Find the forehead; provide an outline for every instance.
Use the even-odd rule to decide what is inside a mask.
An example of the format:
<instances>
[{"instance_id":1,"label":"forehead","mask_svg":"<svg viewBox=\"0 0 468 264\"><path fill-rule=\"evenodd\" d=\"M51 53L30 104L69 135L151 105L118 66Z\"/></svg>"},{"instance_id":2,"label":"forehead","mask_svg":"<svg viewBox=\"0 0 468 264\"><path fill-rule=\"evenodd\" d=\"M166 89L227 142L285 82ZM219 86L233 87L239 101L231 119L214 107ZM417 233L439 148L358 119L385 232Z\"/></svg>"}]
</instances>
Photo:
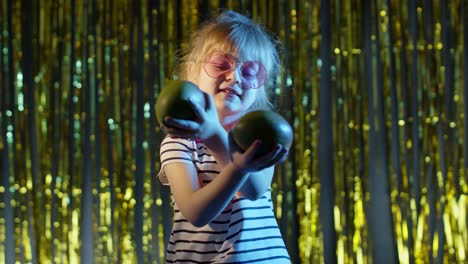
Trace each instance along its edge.
<instances>
[{"instance_id":1,"label":"forehead","mask_svg":"<svg viewBox=\"0 0 468 264\"><path fill-rule=\"evenodd\" d=\"M273 51L271 47L271 42L262 35L255 31L248 30L248 28L238 27L222 27L218 26L205 33L203 40L199 42L200 45L196 52L194 49L194 60L200 61L206 59L209 54L215 51L220 51L231 54L239 59L239 61L257 61L262 63L266 67L267 71L270 69L270 62L272 61Z\"/></svg>"},{"instance_id":2,"label":"forehead","mask_svg":"<svg viewBox=\"0 0 468 264\"><path fill-rule=\"evenodd\" d=\"M207 48L204 53L204 57L207 57L214 53L219 52L225 53L227 54L234 59L241 61L260 61L261 59L259 55L254 52L251 51L255 49L251 47L250 48L246 48L238 47L234 45L224 45L220 44L218 45L214 45L210 47Z\"/></svg>"}]
</instances>

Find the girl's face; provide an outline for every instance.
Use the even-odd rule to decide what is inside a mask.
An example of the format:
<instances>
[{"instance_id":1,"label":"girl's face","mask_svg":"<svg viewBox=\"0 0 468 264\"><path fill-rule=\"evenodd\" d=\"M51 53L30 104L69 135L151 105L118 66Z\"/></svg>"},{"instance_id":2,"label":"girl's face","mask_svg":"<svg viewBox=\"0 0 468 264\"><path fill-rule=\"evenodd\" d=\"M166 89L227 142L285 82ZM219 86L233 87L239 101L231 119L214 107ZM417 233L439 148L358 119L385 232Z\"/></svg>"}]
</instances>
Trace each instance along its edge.
<instances>
[{"instance_id":1,"label":"girl's face","mask_svg":"<svg viewBox=\"0 0 468 264\"><path fill-rule=\"evenodd\" d=\"M259 89L263 84L266 78L266 71L264 67L261 63L254 61L239 61L234 54L216 51L210 53L202 62L193 64L189 70L189 79L197 85L202 90L212 96L218 112L218 115L222 124L227 123L231 123L237 121L254 102L256 99Z\"/></svg>"}]
</instances>

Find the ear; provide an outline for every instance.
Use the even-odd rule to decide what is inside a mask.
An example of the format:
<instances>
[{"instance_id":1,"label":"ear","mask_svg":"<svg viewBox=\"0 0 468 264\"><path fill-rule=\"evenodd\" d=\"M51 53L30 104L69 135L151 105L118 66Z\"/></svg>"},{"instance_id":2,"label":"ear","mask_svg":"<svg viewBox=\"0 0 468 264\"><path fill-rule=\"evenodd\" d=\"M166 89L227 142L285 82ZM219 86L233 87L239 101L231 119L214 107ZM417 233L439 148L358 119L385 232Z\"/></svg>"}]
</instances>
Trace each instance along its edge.
<instances>
[{"instance_id":1,"label":"ear","mask_svg":"<svg viewBox=\"0 0 468 264\"><path fill-rule=\"evenodd\" d=\"M198 79L198 75L197 68L194 62L189 62L187 66L187 79L192 82L195 83L197 83Z\"/></svg>"}]
</instances>

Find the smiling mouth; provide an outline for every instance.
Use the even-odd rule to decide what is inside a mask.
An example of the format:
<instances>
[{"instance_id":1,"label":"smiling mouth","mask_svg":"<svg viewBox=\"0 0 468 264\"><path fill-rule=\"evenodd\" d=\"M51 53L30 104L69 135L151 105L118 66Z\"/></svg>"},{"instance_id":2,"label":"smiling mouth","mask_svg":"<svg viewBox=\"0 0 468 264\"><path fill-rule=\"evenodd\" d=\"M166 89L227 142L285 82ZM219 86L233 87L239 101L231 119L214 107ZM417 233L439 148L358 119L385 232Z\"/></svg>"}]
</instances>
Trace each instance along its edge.
<instances>
[{"instance_id":1,"label":"smiling mouth","mask_svg":"<svg viewBox=\"0 0 468 264\"><path fill-rule=\"evenodd\" d=\"M221 89L221 92L231 95L234 95L239 97L239 93L238 95L234 90L230 89Z\"/></svg>"}]
</instances>

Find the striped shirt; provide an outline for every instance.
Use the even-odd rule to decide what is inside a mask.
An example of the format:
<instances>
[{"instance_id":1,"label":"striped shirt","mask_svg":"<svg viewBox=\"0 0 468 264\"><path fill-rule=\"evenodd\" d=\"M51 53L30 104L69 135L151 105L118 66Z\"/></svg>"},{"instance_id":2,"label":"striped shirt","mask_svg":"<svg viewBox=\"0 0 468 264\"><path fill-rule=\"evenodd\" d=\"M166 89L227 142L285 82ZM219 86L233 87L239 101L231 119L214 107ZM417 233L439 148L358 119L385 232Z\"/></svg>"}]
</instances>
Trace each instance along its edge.
<instances>
[{"instance_id":1,"label":"striped shirt","mask_svg":"<svg viewBox=\"0 0 468 264\"><path fill-rule=\"evenodd\" d=\"M193 226L181 213L176 203L173 203L174 213L174 222L166 253L166 263L266 263L291 264L290 259L275 218L271 198L271 193L269 189L262 197L254 201L235 196L223 211L213 221L202 227ZM169 163L178 162L192 164L196 167L201 186L208 184L219 174L219 168L214 158L201 142L175 138L166 137L161 144L160 153L162 168ZM157 174L161 183L167 185L168 181L163 169Z\"/></svg>"}]
</instances>

